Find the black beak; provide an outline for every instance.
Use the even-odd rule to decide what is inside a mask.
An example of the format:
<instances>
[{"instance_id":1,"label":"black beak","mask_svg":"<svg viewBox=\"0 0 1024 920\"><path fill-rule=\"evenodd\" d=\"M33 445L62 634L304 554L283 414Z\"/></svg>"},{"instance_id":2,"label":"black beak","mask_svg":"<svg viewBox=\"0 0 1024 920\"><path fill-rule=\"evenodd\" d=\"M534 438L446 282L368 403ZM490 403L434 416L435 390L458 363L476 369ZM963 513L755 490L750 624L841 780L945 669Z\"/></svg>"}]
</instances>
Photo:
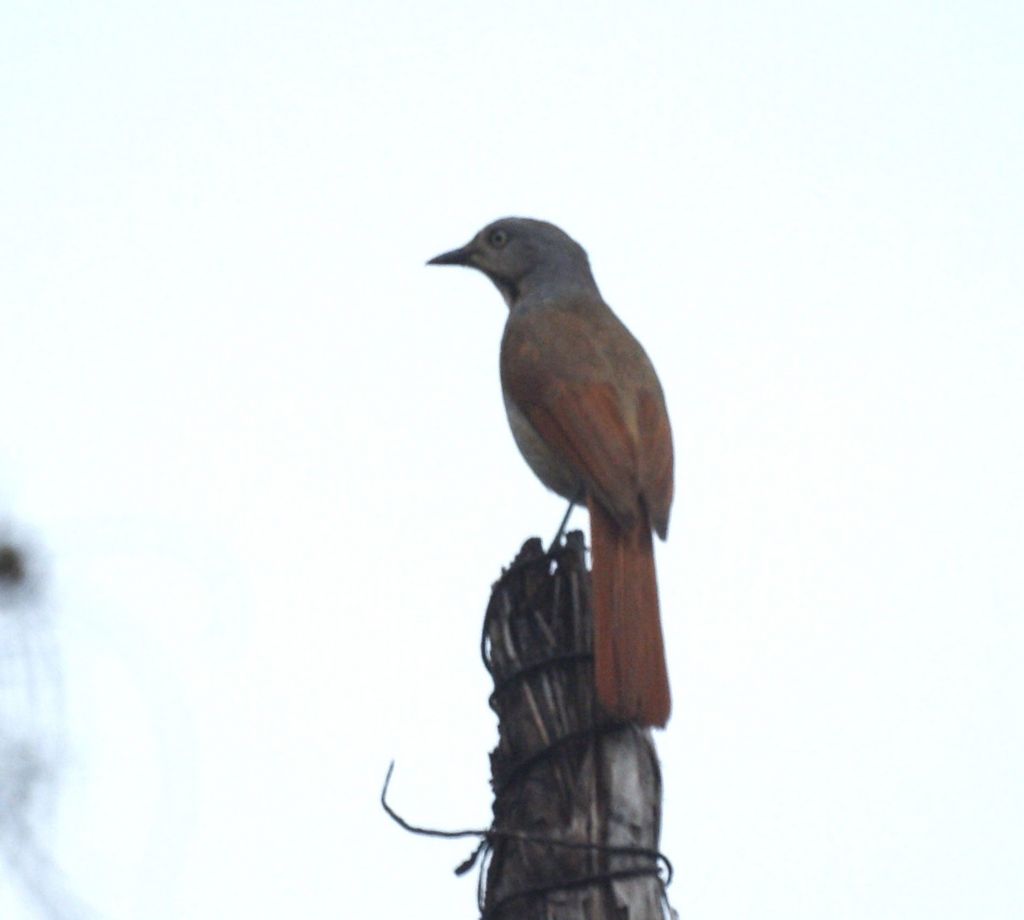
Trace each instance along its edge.
<instances>
[{"instance_id":1,"label":"black beak","mask_svg":"<svg viewBox=\"0 0 1024 920\"><path fill-rule=\"evenodd\" d=\"M450 265L471 266L470 260L475 251L471 243L466 246L447 252L430 259L427 263L429 265Z\"/></svg>"}]
</instances>

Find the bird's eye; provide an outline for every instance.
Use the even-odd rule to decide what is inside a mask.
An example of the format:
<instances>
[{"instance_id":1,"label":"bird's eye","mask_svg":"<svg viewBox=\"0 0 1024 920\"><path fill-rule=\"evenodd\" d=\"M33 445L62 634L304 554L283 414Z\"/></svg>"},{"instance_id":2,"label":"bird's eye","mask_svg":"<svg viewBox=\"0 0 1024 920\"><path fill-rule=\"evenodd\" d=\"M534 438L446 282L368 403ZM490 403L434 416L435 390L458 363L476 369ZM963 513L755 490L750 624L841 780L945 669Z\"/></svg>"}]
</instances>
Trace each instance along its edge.
<instances>
[{"instance_id":1,"label":"bird's eye","mask_svg":"<svg viewBox=\"0 0 1024 920\"><path fill-rule=\"evenodd\" d=\"M508 235L503 229L495 229L489 234L488 239L489 244L496 248L500 248L506 244L508 240Z\"/></svg>"}]
</instances>

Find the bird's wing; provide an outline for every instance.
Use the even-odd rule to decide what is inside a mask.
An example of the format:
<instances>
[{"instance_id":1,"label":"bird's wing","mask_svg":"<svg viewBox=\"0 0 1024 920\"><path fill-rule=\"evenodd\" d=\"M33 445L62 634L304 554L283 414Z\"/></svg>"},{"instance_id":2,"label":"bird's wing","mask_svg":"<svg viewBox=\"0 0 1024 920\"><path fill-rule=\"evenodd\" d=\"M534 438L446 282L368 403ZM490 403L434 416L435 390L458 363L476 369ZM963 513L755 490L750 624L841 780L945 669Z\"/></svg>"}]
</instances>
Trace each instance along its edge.
<instances>
[{"instance_id":1,"label":"bird's wing","mask_svg":"<svg viewBox=\"0 0 1024 920\"><path fill-rule=\"evenodd\" d=\"M640 441L640 490L650 515L653 528L663 540L667 537L669 515L673 497L674 456L671 428L663 396L659 387L655 389L647 386L640 389L638 396L638 429Z\"/></svg>"},{"instance_id":2,"label":"bird's wing","mask_svg":"<svg viewBox=\"0 0 1024 920\"><path fill-rule=\"evenodd\" d=\"M523 413L544 441L568 461L580 474L587 486L587 490L601 502L623 527L630 527L636 520L639 493L634 445L617 406L616 394L608 384L593 383L555 386L549 389L543 402L521 405Z\"/></svg>"},{"instance_id":3,"label":"bird's wing","mask_svg":"<svg viewBox=\"0 0 1024 920\"><path fill-rule=\"evenodd\" d=\"M640 487L637 438L626 421L619 389L608 380L603 361L584 336L566 336L564 328L558 336L536 335L536 326L526 335L511 325L503 342L501 364L504 393L522 413L546 444L576 469L590 491L623 527L632 526L639 512Z\"/></svg>"}]
</instances>

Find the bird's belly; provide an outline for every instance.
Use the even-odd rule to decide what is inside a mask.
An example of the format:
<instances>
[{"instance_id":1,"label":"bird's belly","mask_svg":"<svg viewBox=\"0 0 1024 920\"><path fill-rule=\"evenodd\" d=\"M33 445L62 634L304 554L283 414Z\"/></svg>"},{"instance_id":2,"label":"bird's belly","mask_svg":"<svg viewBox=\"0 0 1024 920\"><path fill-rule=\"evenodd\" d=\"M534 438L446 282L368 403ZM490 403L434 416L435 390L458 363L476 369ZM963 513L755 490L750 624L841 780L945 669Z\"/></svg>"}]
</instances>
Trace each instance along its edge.
<instances>
[{"instance_id":1,"label":"bird's belly","mask_svg":"<svg viewBox=\"0 0 1024 920\"><path fill-rule=\"evenodd\" d=\"M584 496L585 484L573 468L550 449L526 417L510 400L505 398L505 406L509 422L516 444L530 467L544 485L565 498L579 500Z\"/></svg>"}]
</instances>

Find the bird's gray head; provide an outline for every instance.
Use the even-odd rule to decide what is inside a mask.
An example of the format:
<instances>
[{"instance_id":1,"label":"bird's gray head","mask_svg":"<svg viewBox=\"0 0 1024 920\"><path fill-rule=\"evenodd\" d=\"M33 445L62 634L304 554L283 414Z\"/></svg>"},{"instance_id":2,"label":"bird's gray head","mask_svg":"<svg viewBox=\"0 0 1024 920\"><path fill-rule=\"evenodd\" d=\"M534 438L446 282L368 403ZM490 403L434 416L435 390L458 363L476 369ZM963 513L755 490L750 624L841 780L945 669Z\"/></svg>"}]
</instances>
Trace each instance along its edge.
<instances>
[{"instance_id":1,"label":"bird's gray head","mask_svg":"<svg viewBox=\"0 0 1024 920\"><path fill-rule=\"evenodd\" d=\"M565 292L568 288L597 292L586 253L581 246L555 225L542 221L525 218L504 218L487 225L466 245L431 259L427 264L440 265L460 265L479 269L496 285L510 308L528 297Z\"/></svg>"}]
</instances>

